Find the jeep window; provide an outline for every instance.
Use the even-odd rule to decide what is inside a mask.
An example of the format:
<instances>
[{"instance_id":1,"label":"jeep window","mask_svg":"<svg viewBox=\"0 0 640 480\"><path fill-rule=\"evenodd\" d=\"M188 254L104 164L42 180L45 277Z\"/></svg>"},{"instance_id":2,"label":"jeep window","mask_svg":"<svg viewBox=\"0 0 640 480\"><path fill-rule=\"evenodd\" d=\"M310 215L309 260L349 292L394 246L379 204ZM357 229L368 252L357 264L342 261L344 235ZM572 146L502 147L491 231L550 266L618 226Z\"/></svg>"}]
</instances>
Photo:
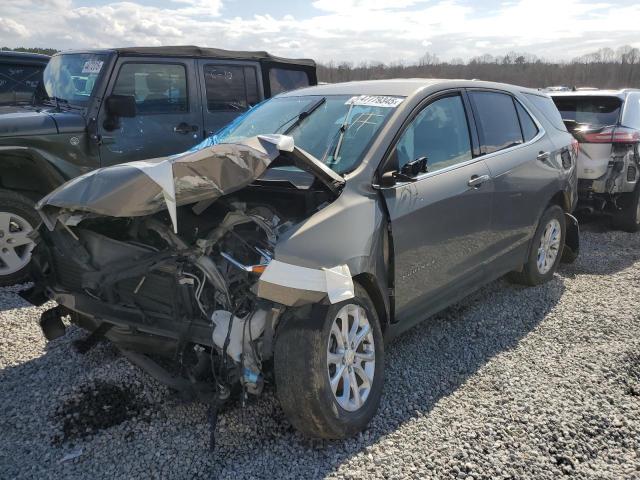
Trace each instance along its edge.
<instances>
[{"instance_id":1,"label":"jeep window","mask_svg":"<svg viewBox=\"0 0 640 480\"><path fill-rule=\"evenodd\" d=\"M355 104L350 109L350 101L356 97L341 95L330 96L302 120L298 121L301 113L309 110L310 106L323 97L316 96L303 96L274 98L259 105L217 133L212 139L213 143L229 143L261 134L281 134L297 121L297 125L288 132L294 139L295 145L322 161L335 171L342 174L352 170L358 165L365 151L396 107L402 100L395 97L380 97L384 99L393 98L392 106L380 106L372 102L365 105ZM349 114L347 127L344 132L338 158L333 157L342 126L346 119Z\"/></svg>"},{"instance_id":2,"label":"jeep window","mask_svg":"<svg viewBox=\"0 0 640 480\"><path fill-rule=\"evenodd\" d=\"M135 96L136 110L139 115L188 112L188 101L186 71L183 65L172 64L126 63L121 66L112 94Z\"/></svg>"},{"instance_id":3,"label":"jeep window","mask_svg":"<svg viewBox=\"0 0 640 480\"><path fill-rule=\"evenodd\" d=\"M531 102L536 109L540 111L549 122L557 129L563 131L567 131L562 118L552 99L548 97L529 93L524 93L525 97Z\"/></svg>"},{"instance_id":4,"label":"jeep window","mask_svg":"<svg viewBox=\"0 0 640 480\"><path fill-rule=\"evenodd\" d=\"M496 92L480 91L474 91L469 94L474 107L474 111L480 130L483 153L492 153L524 142L513 99L510 95Z\"/></svg>"},{"instance_id":5,"label":"jeep window","mask_svg":"<svg viewBox=\"0 0 640 480\"><path fill-rule=\"evenodd\" d=\"M0 104L4 104L25 101L30 101L42 77L42 72L45 66L27 65L5 64L0 63Z\"/></svg>"},{"instance_id":6,"label":"jeep window","mask_svg":"<svg viewBox=\"0 0 640 480\"><path fill-rule=\"evenodd\" d=\"M77 106L86 106L93 91L97 79L101 72L107 55L99 54L86 54L65 54L53 56L45 69L43 75L43 84L47 96L51 99Z\"/></svg>"},{"instance_id":7,"label":"jeep window","mask_svg":"<svg viewBox=\"0 0 640 480\"><path fill-rule=\"evenodd\" d=\"M470 135L465 111L461 97L457 95L439 99L425 107L416 117L402 135L396 146L396 152L398 160L398 168L422 157L427 157L428 169L431 172L472 159Z\"/></svg>"},{"instance_id":8,"label":"jeep window","mask_svg":"<svg viewBox=\"0 0 640 480\"><path fill-rule=\"evenodd\" d=\"M574 122L577 124L584 124L596 127L608 126L617 124L623 102L620 98L611 96L558 96L553 99L564 121Z\"/></svg>"},{"instance_id":9,"label":"jeep window","mask_svg":"<svg viewBox=\"0 0 640 480\"><path fill-rule=\"evenodd\" d=\"M204 65L204 72L208 111L244 111L255 105L259 102L259 98L256 69L254 67L231 65Z\"/></svg>"},{"instance_id":10,"label":"jeep window","mask_svg":"<svg viewBox=\"0 0 640 480\"><path fill-rule=\"evenodd\" d=\"M293 90L300 88L309 86L309 79L307 73L301 70L297 70L278 68L271 68L269 71L269 78L271 95L274 96L282 92Z\"/></svg>"},{"instance_id":11,"label":"jeep window","mask_svg":"<svg viewBox=\"0 0 640 480\"><path fill-rule=\"evenodd\" d=\"M522 130L523 137L525 142L532 140L538 133L538 129L535 123L524 107L519 103L521 102L516 101L516 107Z\"/></svg>"}]
</instances>

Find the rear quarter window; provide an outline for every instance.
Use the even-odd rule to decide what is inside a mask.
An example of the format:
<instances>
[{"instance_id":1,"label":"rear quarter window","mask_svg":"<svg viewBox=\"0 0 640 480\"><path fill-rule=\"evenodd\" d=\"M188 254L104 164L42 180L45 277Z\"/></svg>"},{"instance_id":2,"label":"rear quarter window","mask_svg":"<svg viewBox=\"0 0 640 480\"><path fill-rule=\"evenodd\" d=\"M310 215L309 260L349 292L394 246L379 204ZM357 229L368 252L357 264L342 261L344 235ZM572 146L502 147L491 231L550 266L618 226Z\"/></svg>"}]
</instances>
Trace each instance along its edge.
<instances>
[{"instance_id":1,"label":"rear quarter window","mask_svg":"<svg viewBox=\"0 0 640 480\"><path fill-rule=\"evenodd\" d=\"M306 71L281 68L271 68L269 71L269 80L272 97L283 92L305 87L310 86L309 78Z\"/></svg>"},{"instance_id":2,"label":"rear quarter window","mask_svg":"<svg viewBox=\"0 0 640 480\"><path fill-rule=\"evenodd\" d=\"M525 143L531 140L538 134L538 129L534 121L523 106L521 105L519 101L516 101L516 107L520 121Z\"/></svg>"},{"instance_id":3,"label":"rear quarter window","mask_svg":"<svg viewBox=\"0 0 640 480\"><path fill-rule=\"evenodd\" d=\"M541 112L546 119L557 129L563 131L567 131L566 127L563 121L563 119L554 102L551 98L544 96L537 95L529 93L524 93L525 97L530 101L537 110Z\"/></svg>"}]
</instances>

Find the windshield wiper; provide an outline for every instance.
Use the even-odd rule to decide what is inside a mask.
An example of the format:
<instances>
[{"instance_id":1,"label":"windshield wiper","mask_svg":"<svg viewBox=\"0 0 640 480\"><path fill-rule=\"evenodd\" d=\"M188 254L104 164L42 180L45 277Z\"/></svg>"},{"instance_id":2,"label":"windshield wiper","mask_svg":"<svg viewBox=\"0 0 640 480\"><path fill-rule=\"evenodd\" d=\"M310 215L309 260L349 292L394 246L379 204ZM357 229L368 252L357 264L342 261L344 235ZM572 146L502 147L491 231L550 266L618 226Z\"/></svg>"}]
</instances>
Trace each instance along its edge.
<instances>
[{"instance_id":1,"label":"windshield wiper","mask_svg":"<svg viewBox=\"0 0 640 480\"><path fill-rule=\"evenodd\" d=\"M332 164L336 163L336 158L338 157L343 141L345 132L349 128L350 124L350 118L354 104L353 101L350 105L344 120L339 129L337 134L338 138L337 144L332 156ZM334 144L333 140L324 153L322 157L322 162L326 163L329 152Z\"/></svg>"},{"instance_id":2,"label":"windshield wiper","mask_svg":"<svg viewBox=\"0 0 640 480\"><path fill-rule=\"evenodd\" d=\"M293 121L295 121L281 134L287 135L293 131L296 128L317 109L326 102L326 97L321 97L321 98L312 103L307 106L307 108L295 116L289 119L282 124L276 129L275 134L283 127Z\"/></svg>"}]
</instances>

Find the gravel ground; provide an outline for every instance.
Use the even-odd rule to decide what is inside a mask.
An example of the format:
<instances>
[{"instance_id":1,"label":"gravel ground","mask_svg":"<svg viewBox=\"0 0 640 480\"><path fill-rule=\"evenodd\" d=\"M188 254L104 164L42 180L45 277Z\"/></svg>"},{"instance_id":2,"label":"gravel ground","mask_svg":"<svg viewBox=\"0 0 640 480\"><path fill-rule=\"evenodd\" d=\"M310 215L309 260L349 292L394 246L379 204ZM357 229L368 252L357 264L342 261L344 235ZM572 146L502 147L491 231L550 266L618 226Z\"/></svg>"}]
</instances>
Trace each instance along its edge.
<instances>
[{"instance_id":1,"label":"gravel ground","mask_svg":"<svg viewBox=\"0 0 640 480\"><path fill-rule=\"evenodd\" d=\"M101 344L83 356L72 350L71 342L85 335L74 327L63 337L46 345L37 325L40 309L27 306L15 293L17 288L0 289L0 478L189 478L468 478L554 478L565 475L577 478L640 479L640 236L590 226L582 237L582 255L574 265L564 266L548 285L526 289L498 281L399 338L387 348L386 382L381 408L367 431L350 441L310 442L291 429L271 391L243 409L236 405L219 417L217 452L211 454L207 448L208 430L204 406L180 403L169 392L118 355L108 344Z\"/></svg>"}]
</instances>

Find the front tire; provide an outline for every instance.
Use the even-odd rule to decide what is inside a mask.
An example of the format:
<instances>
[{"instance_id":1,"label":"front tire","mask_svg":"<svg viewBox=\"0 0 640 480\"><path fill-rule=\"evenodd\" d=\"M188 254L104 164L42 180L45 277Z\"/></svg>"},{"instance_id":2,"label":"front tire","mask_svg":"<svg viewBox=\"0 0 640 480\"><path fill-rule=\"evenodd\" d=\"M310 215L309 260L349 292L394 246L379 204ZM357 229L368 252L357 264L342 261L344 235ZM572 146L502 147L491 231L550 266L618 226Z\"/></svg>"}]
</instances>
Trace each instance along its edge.
<instances>
[{"instance_id":1,"label":"front tire","mask_svg":"<svg viewBox=\"0 0 640 480\"><path fill-rule=\"evenodd\" d=\"M34 202L24 195L8 190L0 190L0 286L9 286L29 280L29 265L31 258L31 252L35 245L32 240L27 237L28 233L37 228L40 222L40 218L34 209Z\"/></svg>"},{"instance_id":2,"label":"front tire","mask_svg":"<svg viewBox=\"0 0 640 480\"><path fill-rule=\"evenodd\" d=\"M277 395L284 411L293 426L309 437L332 439L340 439L352 436L363 430L377 411L382 391L384 375L384 350L382 333L375 307L364 289L356 284L354 298L334 305L314 307L321 315L293 316L287 319L278 332L275 345L274 364Z\"/></svg>"},{"instance_id":3,"label":"front tire","mask_svg":"<svg viewBox=\"0 0 640 480\"><path fill-rule=\"evenodd\" d=\"M566 236L565 214L562 208L556 205L552 205L546 209L541 218L531 242L529 255L525 264L520 272L511 272L508 277L511 282L532 286L548 282L553 276L561 259Z\"/></svg>"},{"instance_id":4,"label":"front tire","mask_svg":"<svg viewBox=\"0 0 640 480\"><path fill-rule=\"evenodd\" d=\"M613 217L612 222L615 228L632 233L640 231L640 181L633 192L624 195L627 195L625 204L622 210Z\"/></svg>"}]
</instances>

